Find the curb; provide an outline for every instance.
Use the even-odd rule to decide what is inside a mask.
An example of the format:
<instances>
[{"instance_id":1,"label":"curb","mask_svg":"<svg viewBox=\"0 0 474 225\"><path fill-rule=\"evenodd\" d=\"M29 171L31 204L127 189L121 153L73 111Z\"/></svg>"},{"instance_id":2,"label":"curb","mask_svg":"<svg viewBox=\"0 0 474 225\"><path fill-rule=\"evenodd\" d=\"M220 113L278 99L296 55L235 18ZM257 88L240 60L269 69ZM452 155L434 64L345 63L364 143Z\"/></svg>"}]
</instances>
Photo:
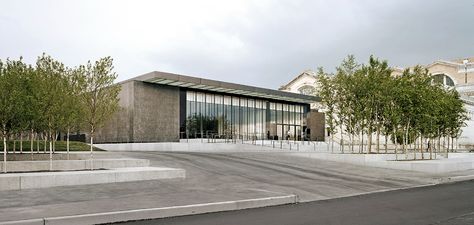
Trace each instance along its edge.
<instances>
[{"instance_id":1,"label":"curb","mask_svg":"<svg viewBox=\"0 0 474 225\"><path fill-rule=\"evenodd\" d=\"M131 210L77 215L69 216L53 217L16 221L0 222L0 225L14 225L18 224L33 225L39 225L72 224L76 225L87 224L96 224L122 222L128 221L139 220L156 219L170 217L208 213L256 208L288 204L294 204L298 202L298 197L295 195L288 195L284 196L261 198L220 202L168 207Z\"/></svg>"},{"instance_id":2,"label":"curb","mask_svg":"<svg viewBox=\"0 0 474 225\"><path fill-rule=\"evenodd\" d=\"M437 179L437 184L451 183L463 181L474 180L474 175L465 175L463 176L458 176L442 178Z\"/></svg>"}]
</instances>

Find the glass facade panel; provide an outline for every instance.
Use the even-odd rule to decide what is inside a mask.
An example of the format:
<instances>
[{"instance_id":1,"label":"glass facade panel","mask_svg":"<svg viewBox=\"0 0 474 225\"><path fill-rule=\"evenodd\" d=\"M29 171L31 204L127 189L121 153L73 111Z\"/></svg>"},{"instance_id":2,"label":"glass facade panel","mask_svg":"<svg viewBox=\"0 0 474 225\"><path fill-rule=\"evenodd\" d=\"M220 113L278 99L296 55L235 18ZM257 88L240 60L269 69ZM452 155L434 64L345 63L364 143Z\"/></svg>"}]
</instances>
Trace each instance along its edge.
<instances>
[{"instance_id":1,"label":"glass facade panel","mask_svg":"<svg viewBox=\"0 0 474 225\"><path fill-rule=\"evenodd\" d=\"M231 96L187 90L186 93L186 117L185 124L187 137L192 138L216 138L239 139L277 139L300 140L302 131L304 114L304 107L309 107L309 105L293 104L287 104L256 99L238 96Z\"/></svg>"}]
</instances>

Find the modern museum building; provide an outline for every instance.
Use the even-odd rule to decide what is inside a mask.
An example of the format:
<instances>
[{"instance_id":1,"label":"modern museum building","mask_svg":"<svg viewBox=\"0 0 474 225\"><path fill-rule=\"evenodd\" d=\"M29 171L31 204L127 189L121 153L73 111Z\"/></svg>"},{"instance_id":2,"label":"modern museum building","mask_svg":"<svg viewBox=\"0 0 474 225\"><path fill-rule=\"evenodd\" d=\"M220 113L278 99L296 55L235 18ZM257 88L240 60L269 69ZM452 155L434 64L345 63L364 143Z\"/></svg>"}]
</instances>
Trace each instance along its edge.
<instances>
[{"instance_id":1,"label":"modern museum building","mask_svg":"<svg viewBox=\"0 0 474 225\"><path fill-rule=\"evenodd\" d=\"M95 135L96 143L129 143L152 142L176 142L181 139L202 138L257 140L264 139L293 140L324 140L324 114L310 109L310 104L319 101L318 97L243 85L199 78L162 72L151 72L119 83L121 90L119 97L120 108Z\"/></svg>"}]
</instances>

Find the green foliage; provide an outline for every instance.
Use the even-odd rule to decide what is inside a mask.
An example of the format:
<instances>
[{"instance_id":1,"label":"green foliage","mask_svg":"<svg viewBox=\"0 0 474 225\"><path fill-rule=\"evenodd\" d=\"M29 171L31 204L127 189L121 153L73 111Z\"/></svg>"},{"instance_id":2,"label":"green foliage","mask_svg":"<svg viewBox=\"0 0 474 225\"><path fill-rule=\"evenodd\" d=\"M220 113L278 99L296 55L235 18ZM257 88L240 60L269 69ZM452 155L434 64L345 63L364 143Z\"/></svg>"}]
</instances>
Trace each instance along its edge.
<instances>
[{"instance_id":1,"label":"green foliage","mask_svg":"<svg viewBox=\"0 0 474 225\"><path fill-rule=\"evenodd\" d=\"M120 91L121 86L114 84L117 74L113 70L112 57L107 57L98 60L94 64L89 61L85 67L81 67L79 71L83 74L83 85L82 87L84 91L81 94L81 101L84 107L84 117L90 130L91 136L93 136L96 129L103 125L103 124L118 108L118 100L119 102L118 94Z\"/></svg>"},{"instance_id":2,"label":"green foliage","mask_svg":"<svg viewBox=\"0 0 474 225\"><path fill-rule=\"evenodd\" d=\"M88 151L90 147L86 144L82 142L72 141L70 141L70 151ZM66 151L67 149L67 145L66 141L58 141L54 144L56 145L56 150L54 151ZM44 142L43 141L39 141L39 143L36 142L38 141L34 141L33 143L35 147L37 144L41 147L40 152L42 154L44 145L43 147ZM13 151L13 141L8 141L7 143L8 151ZM19 148L19 142L21 141L17 141L16 146L16 150L18 154ZM23 141L23 145L26 146L30 144L30 142L28 141ZM103 151L105 150L95 147L94 146L94 151ZM0 142L0 148L4 149L3 148L3 143ZM28 153L24 153L26 154L30 154L29 151Z\"/></svg>"},{"instance_id":3,"label":"green foliage","mask_svg":"<svg viewBox=\"0 0 474 225\"><path fill-rule=\"evenodd\" d=\"M0 127L1 135L5 138L13 138L17 135L25 133L42 135L47 134L49 140L54 140L58 132L77 131L83 128L85 124L93 124L99 126L117 109L119 86L113 83L117 76L113 71L112 59L108 57L101 59L93 64L88 62L86 66L79 66L74 69L68 68L62 63L43 53L37 60L34 67L23 62L21 58L17 60L8 59L4 61L0 60ZM93 112L89 111L91 105L94 105ZM92 103L84 100L93 99Z\"/></svg>"},{"instance_id":4,"label":"green foliage","mask_svg":"<svg viewBox=\"0 0 474 225\"><path fill-rule=\"evenodd\" d=\"M336 126L341 125L346 128L343 132L353 135L357 135L361 133L371 135L376 132L391 136L392 142L410 144L420 135L425 138L435 138L444 136L459 137L463 126L468 118L459 94L455 89L445 87L434 81L428 71L420 66L405 70L401 76L392 76L392 71L386 61L381 61L371 55L367 65L359 66L351 54L340 65L335 76L330 76L318 69L319 94L326 109L326 118L328 129L331 134L336 133Z\"/></svg>"}]
</instances>

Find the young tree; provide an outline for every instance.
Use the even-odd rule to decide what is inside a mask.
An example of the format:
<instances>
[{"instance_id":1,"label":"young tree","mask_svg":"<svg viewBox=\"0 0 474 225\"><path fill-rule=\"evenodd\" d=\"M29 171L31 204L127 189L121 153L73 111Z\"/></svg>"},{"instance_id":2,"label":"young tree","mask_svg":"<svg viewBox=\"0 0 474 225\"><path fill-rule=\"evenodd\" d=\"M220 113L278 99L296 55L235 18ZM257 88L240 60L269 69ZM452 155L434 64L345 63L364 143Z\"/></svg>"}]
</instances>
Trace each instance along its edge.
<instances>
[{"instance_id":1,"label":"young tree","mask_svg":"<svg viewBox=\"0 0 474 225\"><path fill-rule=\"evenodd\" d=\"M13 60L7 59L5 63L0 60L0 129L3 140L3 159L4 163L3 173L7 172L7 143L6 139L10 132L17 130L21 124L18 119L23 115L20 114L21 110L23 93L21 85L21 81L22 75L25 71L26 67L21 58L18 60Z\"/></svg>"},{"instance_id":2,"label":"young tree","mask_svg":"<svg viewBox=\"0 0 474 225\"><path fill-rule=\"evenodd\" d=\"M67 159L69 159L70 143L70 135L71 129L80 129L82 122L81 120L83 116L84 112L84 108L82 104L81 97L81 89L83 86L84 79L81 76L84 74L83 67L79 67L74 69L68 69L65 77L64 78L64 86L65 92L63 97L64 103L63 109L61 113L61 126L62 130L66 132L66 143Z\"/></svg>"},{"instance_id":3,"label":"young tree","mask_svg":"<svg viewBox=\"0 0 474 225\"><path fill-rule=\"evenodd\" d=\"M360 65L356 61L354 55L348 55L336 69L337 70L336 75L333 79L334 84L335 92L336 115L338 120L337 125L339 125L340 135L340 144L341 152L344 153L344 138L343 136L344 130L351 134L353 133L353 115L352 117L353 110L351 106L354 102L354 96L352 92L351 94L353 84L351 79L358 69ZM353 135L352 135L350 139L353 147Z\"/></svg>"},{"instance_id":4,"label":"young tree","mask_svg":"<svg viewBox=\"0 0 474 225\"><path fill-rule=\"evenodd\" d=\"M53 143L56 138L56 132L60 126L61 114L64 104L64 100L60 97L64 95L64 81L63 77L66 70L64 64L55 60L51 57L44 54L37 59L36 68L38 79L39 102L38 107L46 128L47 138L44 140L49 139L49 150L50 170L52 170L52 163Z\"/></svg>"},{"instance_id":5,"label":"young tree","mask_svg":"<svg viewBox=\"0 0 474 225\"><path fill-rule=\"evenodd\" d=\"M113 61L111 57L106 57L100 59L93 64L89 61L85 67L79 71L83 71L82 77L84 86L83 87L82 100L84 108L84 116L89 128L90 136L90 149L91 171L93 168L93 141L96 130L102 126L118 108L118 95L120 91L120 85L114 84L117 74L113 70Z\"/></svg>"},{"instance_id":6,"label":"young tree","mask_svg":"<svg viewBox=\"0 0 474 225\"><path fill-rule=\"evenodd\" d=\"M331 137L331 143L328 142L328 149L331 144L331 151L334 152L334 136L337 131L337 124L335 116L336 104L335 88L334 83L332 79L329 75L325 73L322 67L319 67L317 72L319 91L318 89L318 94L321 98L322 103L326 109L325 114L326 118L327 130Z\"/></svg>"}]
</instances>

